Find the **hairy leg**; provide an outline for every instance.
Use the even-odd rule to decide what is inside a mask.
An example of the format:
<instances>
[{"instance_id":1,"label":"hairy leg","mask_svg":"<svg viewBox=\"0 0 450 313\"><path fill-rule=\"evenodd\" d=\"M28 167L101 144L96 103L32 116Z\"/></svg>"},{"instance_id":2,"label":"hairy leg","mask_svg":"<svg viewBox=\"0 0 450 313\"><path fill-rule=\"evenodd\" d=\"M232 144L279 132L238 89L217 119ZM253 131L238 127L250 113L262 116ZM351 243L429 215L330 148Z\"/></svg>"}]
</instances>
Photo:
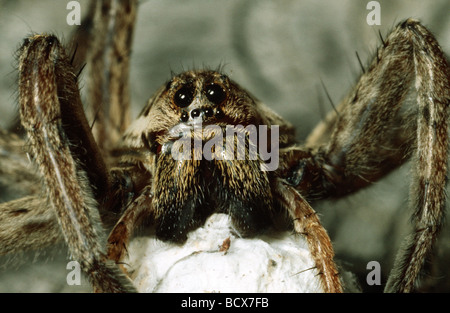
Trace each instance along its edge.
<instances>
[{"instance_id":1,"label":"hairy leg","mask_svg":"<svg viewBox=\"0 0 450 313\"><path fill-rule=\"evenodd\" d=\"M97 290L107 292L133 291L134 287L113 262L107 259L105 250L106 244L98 210L98 203L108 190L109 177L99 151L94 141L82 109L75 75L64 50L54 36L36 35L26 40L20 51L19 68L19 96L21 120L27 133L31 150L44 181L50 203L54 210L73 258L79 262ZM96 187L95 191L91 186Z\"/></svg>"},{"instance_id":2,"label":"hairy leg","mask_svg":"<svg viewBox=\"0 0 450 313\"><path fill-rule=\"evenodd\" d=\"M9 202L0 203L0 248L0 255L12 254L21 252L27 250L38 250L53 244L64 240L54 210L49 206L45 195L41 195L43 190L41 186L39 177L35 170L35 168L25 153L25 141L16 134L0 130L0 191L0 200Z\"/></svg>"},{"instance_id":3,"label":"hairy leg","mask_svg":"<svg viewBox=\"0 0 450 313\"><path fill-rule=\"evenodd\" d=\"M404 36L412 38L414 54L415 82L418 107L417 151L414 156L413 179L410 195L413 211L414 233L406 239L403 249L397 258L386 287L387 292L405 292L412 291L426 259L430 254L444 221L445 215L446 189L448 165L448 107L450 103L450 68L446 62L445 57L431 34L422 25L411 23L406 26Z\"/></svg>"},{"instance_id":4,"label":"hairy leg","mask_svg":"<svg viewBox=\"0 0 450 313\"><path fill-rule=\"evenodd\" d=\"M93 129L94 135L102 151L107 152L115 147L121 136L130 123L130 99L128 85L129 61L137 8L137 0L121 0L117 1L103 0L95 3L90 40L89 49L86 55L89 76L88 85L88 102L90 113L95 121Z\"/></svg>"},{"instance_id":5,"label":"hairy leg","mask_svg":"<svg viewBox=\"0 0 450 313\"><path fill-rule=\"evenodd\" d=\"M54 211L48 209L48 204L46 199L37 197L30 196L0 204L0 238L0 255L12 254L28 250L38 250L64 240L57 218Z\"/></svg>"},{"instance_id":6,"label":"hairy leg","mask_svg":"<svg viewBox=\"0 0 450 313\"><path fill-rule=\"evenodd\" d=\"M448 107L450 103L450 69L445 57L435 38L426 28L417 21L410 19L398 24L378 49L375 58L360 79L356 86L338 107L336 112L332 112L326 120L316 128L308 139L307 144L319 158L324 176L328 182L328 196L342 196L362 188L376 181L404 162L410 157L414 159L410 198L414 224L414 234L410 236L398 257L386 287L386 291L403 292L412 291L427 256L429 256L443 222L445 207L445 192L447 172L448 144Z\"/></svg>"},{"instance_id":7,"label":"hairy leg","mask_svg":"<svg viewBox=\"0 0 450 313\"><path fill-rule=\"evenodd\" d=\"M343 291L337 268L334 262L334 253L331 241L326 231L321 224L316 213L313 209L294 187L288 185L279 180L276 191L278 200L286 209L293 221L295 232L305 237L314 260L317 271L321 277L322 287L325 292L339 293Z\"/></svg>"},{"instance_id":8,"label":"hairy leg","mask_svg":"<svg viewBox=\"0 0 450 313\"><path fill-rule=\"evenodd\" d=\"M126 255L127 247L135 229L152 213L151 206L152 199L151 186L145 188L139 196L132 202L130 204L112 230L108 238L108 258L119 264Z\"/></svg>"}]
</instances>

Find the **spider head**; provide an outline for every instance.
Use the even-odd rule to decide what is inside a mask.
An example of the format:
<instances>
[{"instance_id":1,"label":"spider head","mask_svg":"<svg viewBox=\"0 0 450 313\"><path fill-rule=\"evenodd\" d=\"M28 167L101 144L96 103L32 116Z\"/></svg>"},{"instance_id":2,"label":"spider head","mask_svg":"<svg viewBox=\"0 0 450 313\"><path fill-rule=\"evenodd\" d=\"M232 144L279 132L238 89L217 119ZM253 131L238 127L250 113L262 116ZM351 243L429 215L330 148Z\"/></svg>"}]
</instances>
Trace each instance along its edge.
<instances>
[{"instance_id":1,"label":"spider head","mask_svg":"<svg viewBox=\"0 0 450 313\"><path fill-rule=\"evenodd\" d=\"M257 114L255 102L251 96L245 92L242 88L232 81L225 75L218 72L206 70L207 71L189 71L174 77L166 84L166 93L162 94L169 100L165 109L176 111L178 118L176 122L191 125L202 122L203 125L214 124L220 125L257 124Z\"/></svg>"},{"instance_id":2,"label":"spider head","mask_svg":"<svg viewBox=\"0 0 450 313\"><path fill-rule=\"evenodd\" d=\"M228 125L256 125L271 124L264 120L256 100L242 88L227 76L219 72L207 70L188 71L173 77L168 83L161 87L150 100L137 119L130 127L125 135L129 142L140 142L141 134L145 133L152 142L161 145L169 141L175 140L195 127L205 127L209 125L215 125L224 128Z\"/></svg>"},{"instance_id":3,"label":"spider head","mask_svg":"<svg viewBox=\"0 0 450 313\"><path fill-rule=\"evenodd\" d=\"M171 117L171 125L182 123L190 125L200 122L204 125L213 124L222 125L253 124L257 124L260 120L254 99L237 84L227 76L219 72L208 70L200 71L189 71L173 77L165 86L161 93L152 101L151 106L143 110L155 117L155 112L163 112Z\"/></svg>"}]
</instances>

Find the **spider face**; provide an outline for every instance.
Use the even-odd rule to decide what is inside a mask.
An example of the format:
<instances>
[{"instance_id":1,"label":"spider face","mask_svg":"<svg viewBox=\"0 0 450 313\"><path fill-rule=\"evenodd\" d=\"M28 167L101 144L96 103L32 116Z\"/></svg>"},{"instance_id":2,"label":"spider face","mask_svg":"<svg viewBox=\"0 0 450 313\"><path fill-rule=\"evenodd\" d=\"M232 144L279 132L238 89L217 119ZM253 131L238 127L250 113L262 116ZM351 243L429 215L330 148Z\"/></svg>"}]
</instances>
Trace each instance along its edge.
<instances>
[{"instance_id":1,"label":"spider face","mask_svg":"<svg viewBox=\"0 0 450 313\"><path fill-rule=\"evenodd\" d=\"M267 117L261 114L260 105L245 91L223 74L211 71L190 71L174 77L149 103L125 136L125 145L148 146L153 153L146 167L152 170L153 184L154 206L158 223L157 236L163 239L179 241L185 239L188 231L203 224L206 218L216 212L225 212L230 214L237 229L245 236L261 230L269 223L273 200L270 183L272 174L260 170L264 161L256 156L252 159L248 151L251 146L256 147L258 143L247 140L254 135L258 138L258 128ZM187 156L182 159L174 157L174 150L180 150L180 143ZM148 131L145 136L141 136L144 119L148 124ZM234 144L230 146L240 136L243 140L242 145ZM248 133L255 129L255 134ZM238 153L243 153L239 160ZM167 121L162 125L161 120Z\"/></svg>"},{"instance_id":2,"label":"spider face","mask_svg":"<svg viewBox=\"0 0 450 313\"><path fill-rule=\"evenodd\" d=\"M142 111L138 119L148 118L148 127L151 133L161 135L166 135L165 130L175 127L177 124L192 125L196 123L222 125L236 125L261 124L264 119L255 100L237 84L229 79L226 75L213 71L206 70L204 71L189 71L174 77L168 82L164 88L161 88L157 94ZM168 118L162 123L150 117L157 116L162 118L162 114Z\"/></svg>"}]
</instances>

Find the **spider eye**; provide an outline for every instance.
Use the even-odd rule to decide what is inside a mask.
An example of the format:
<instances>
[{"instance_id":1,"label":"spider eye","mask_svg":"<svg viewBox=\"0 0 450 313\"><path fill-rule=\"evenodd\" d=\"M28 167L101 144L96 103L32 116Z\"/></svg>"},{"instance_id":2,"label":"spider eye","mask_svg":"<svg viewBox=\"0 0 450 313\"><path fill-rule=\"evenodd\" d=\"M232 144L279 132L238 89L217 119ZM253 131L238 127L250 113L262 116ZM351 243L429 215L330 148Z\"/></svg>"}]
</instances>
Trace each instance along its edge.
<instances>
[{"instance_id":1,"label":"spider eye","mask_svg":"<svg viewBox=\"0 0 450 313\"><path fill-rule=\"evenodd\" d=\"M206 86L206 96L208 100L215 104L219 104L223 102L226 98L226 94L222 87L220 85L216 84L211 84Z\"/></svg>"},{"instance_id":2,"label":"spider eye","mask_svg":"<svg viewBox=\"0 0 450 313\"><path fill-rule=\"evenodd\" d=\"M194 90L193 86L189 85L186 85L182 87L175 93L174 100L175 103L178 107L183 108L188 106L192 103L194 96Z\"/></svg>"}]
</instances>

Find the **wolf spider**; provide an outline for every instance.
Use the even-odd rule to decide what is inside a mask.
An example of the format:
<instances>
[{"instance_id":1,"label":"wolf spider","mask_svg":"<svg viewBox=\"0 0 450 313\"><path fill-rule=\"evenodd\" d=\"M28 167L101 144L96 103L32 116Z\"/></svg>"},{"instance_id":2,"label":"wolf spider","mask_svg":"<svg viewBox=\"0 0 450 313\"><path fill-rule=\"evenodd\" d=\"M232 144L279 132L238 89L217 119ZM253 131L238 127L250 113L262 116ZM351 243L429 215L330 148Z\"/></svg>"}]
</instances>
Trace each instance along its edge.
<instances>
[{"instance_id":1,"label":"wolf spider","mask_svg":"<svg viewBox=\"0 0 450 313\"><path fill-rule=\"evenodd\" d=\"M303 144L295 142L293 126L261 103L222 73L210 70L189 71L175 76L157 91L134 122L129 124L128 68L137 1L119 1L114 5L107 1L93 1L88 14L74 37L74 41L80 44L70 58L55 35L33 35L25 39L19 51L19 99L21 123L28 136L27 142L11 132L1 131L2 162L10 164L10 175L26 172L20 146L29 146L28 156L36 163L47 194L47 198L34 195L0 204L0 255L41 248L65 240L73 258L79 262L97 292L130 292L136 290L121 264L134 229L147 218L156 224L156 234L159 239L183 242L188 232L200 225L215 211L229 214L237 230L244 236L249 236L271 224L279 214L288 216L283 225L306 238L324 292L342 292L343 288L330 240L310 202L329 197L343 197L374 183L412 156L414 169L411 184L411 207L413 211L414 231L399 254L386 286L386 292L413 292L426 259L430 255L444 219L448 148L447 108L450 99L449 66L435 38L419 21L408 19L398 24L377 49L375 57L352 91L313 131ZM183 124L186 136L199 119L207 125L267 125L270 132L277 124L279 128L279 167L274 171L262 171L263 158L227 161L226 159L175 161L168 151L178 136L173 129ZM89 70L88 99L91 117L95 122L92 129L84 113L77 84L78 74L85 61ZM105 236L104 226L112 228L109 237Z\"/></svg>"}]
</instances>

